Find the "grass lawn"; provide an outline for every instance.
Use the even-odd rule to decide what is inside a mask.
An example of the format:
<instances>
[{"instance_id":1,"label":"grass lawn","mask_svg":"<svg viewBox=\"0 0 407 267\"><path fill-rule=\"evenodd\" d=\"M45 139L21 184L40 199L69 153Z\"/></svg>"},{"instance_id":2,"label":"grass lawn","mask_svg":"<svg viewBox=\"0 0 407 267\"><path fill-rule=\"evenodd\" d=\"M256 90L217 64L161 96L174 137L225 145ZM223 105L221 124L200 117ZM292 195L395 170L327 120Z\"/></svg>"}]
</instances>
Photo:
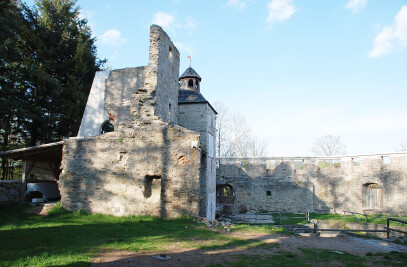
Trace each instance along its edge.
<instances>
[{"instance_id":1,"label":"grass lawn","mask_svg":"<svg viewBox=\"0 0 407 267\"><path fill-rule=\"evenodd\" d=\"M58 205L50 211L48 216L43 217L25 212L26 206L0 207L0 266L72 266L89 265L97 254L106 251L137 251L143 253L168 250L174 246L207 250L212 250L230 248L244 248L241 253L233 254L232 260L223 262L222 266L253 266L306 265L323 264L333 261L348 264L353 263L362 264L366 257L357 256L349 254L334 254L330 251L303 249L297 254L283 251L273 255L254 255L244 253L253 248L270 249L276 248L280 244L269 244L257 239L249 239L239 238L240 233L282 234L287 235L284 229L268 226L235 225L231 231L238 235L232 235L223 229L211 229L202 224L196 223L192 218L160 219L153 217L118 217L102 215L92 215L81 212L67 212ZM394 265L394 261L407 263L407 254L384 254L369 256Z\"/></svg>"},{"instance_id":2,"label":"grass lawn","mask_svg":"<svg viewBox=\"0 0 407 267\"><path fill-rule=\"evenodd\" d=\"M354 215L348 214L346 216L339 214L326 214L310 213L310 220L316 220L320 221L327 220L334 220L338 221L343 222L344 225L349 222L355 222L379 224L386 225L387 223L387 218L391 217L407 221L407 216L393 216L376 214L368 215L368 222L365 216L356 214L357 218ZM281 220L281 224L284 225L302 224L306 224L305 215L304 218L286 218ZM399 222L390 221L391 226L398 226L407 227L407 224L397 223ZM274 214L273 217L276 223L276 224L280 224L280 220L278 214ZM289 216L297 217L304 216L302 215L296 215L284 214L281 216L291 217Z\"/></svg>"}]
</instances>

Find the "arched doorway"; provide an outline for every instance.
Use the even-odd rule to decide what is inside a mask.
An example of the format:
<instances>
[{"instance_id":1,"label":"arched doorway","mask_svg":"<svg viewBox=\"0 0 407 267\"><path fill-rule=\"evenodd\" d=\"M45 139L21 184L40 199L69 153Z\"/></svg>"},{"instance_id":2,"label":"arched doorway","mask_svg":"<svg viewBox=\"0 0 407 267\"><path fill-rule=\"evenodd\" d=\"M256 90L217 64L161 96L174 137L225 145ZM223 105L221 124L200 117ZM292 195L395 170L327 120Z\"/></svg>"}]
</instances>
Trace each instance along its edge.
<instances>
[{"instance_id":1,"label":"arched doorway","mask_svg":"<svg viewBox=\"0 0 407 267\"><path fill-rule=\"evenodd\" d=\"M234 190L232 186L228 184L223 184L221 185L217 185L217 204L223 205L221 204L234 204L235 197Z\"/></svg>"}]
</instances>

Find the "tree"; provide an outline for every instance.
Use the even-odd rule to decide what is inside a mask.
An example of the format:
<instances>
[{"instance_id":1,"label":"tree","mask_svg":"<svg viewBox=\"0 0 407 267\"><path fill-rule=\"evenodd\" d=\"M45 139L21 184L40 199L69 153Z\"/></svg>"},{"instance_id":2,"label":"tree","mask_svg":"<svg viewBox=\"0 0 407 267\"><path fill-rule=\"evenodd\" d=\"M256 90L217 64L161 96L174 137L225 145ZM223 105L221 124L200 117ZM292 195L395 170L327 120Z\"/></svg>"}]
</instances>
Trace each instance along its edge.
<instances>
[{"instance_id":1,"label":"tree","mask_svg":"<svg viewBox=\"0 0 407 267\"><path fill-rule=\"evenodd\" d=\"M342 155L346 153L345 146L342 141L341 137L339 135L333 136L335 135L329 135L321 137L320 137L316 139L311 149L314 154L314 155L321 156L327 156Z\"/></svg>"},{"instance_id":2,"label":"tree","mask_svg":"<svg viewBox=\"0 0 407 267\"><path fill-rule=\"evenodd\" d=\"M399 149L397 150L403 151L407 151L407 142L401 142L399 146Z\"/></svg>"},{"instance_id":3,"label":"tree","mask_svg":"<svg viewBox=\"0 0 407 267\"><path fill-rule=\"evenodd\" d=\"M230 111L228 107L223 103L215 101L214 106L218 113L216 118L217 138L217 156L233 156L237 157L256 156L263 156L266 151L266 144L264 141L260 141L257 137L253 135L252 131L245 119L241 114Z\"/></svg>"},{"instance_id":4,"label":"tree","mask_svg":"<svg viewBox=\"0 0 407 267\"><path fill-rule=\"evenodd\" d=\"M49 142L59 140L65 136L74 136L78 131L95 72L104 64L106 60L98 60L96 54L95 40L91 36L91 31L87 24L87 20L79 18L79 8L75 6L76 0L36 0L37 9L30 9L25 7L24 11L27 19L30 23L33 35L29 35L28 39L34 48L35 54L30 52L27 67L33 63L36 69L28 79L32 80L30 92L30 104L32 116L28 122L28 126L31 136L30 144Z\"/></svg>"},{"instance_id":5,"label":"tree","mask_svg":"<svg viewBox=\"0 0 407 267\"><path fill-rule=\"evenodd\" d=\"M0 130L0 151L18 148L24 145L24 140L26 133L22 126L24 115L24 102L20 100L24 97L25 91L20 81L23 68L20 63L22 60L20 49L22 41L21 34L25 26L25 21L17 1L12 0L10 1L0 1L0 35L2 38L2 42L0 42ZM10 164L10 160L1 160L1 174L3 179L9 177Z\"/></svg>"},{"instance_id":6,"label":"tree","mask_svg":"<svg viewBox=\"0 0 407 267\"><path fill-rule=\"evenodd\" d=\"M7 150L26 145L35 145L59 140L66 136L75 136L79 128L81 120L95 72L100 69L106 61L98 59L96 53L95 39L91 37L91 31L87 24L86 19L79 19L79 8L74 0L37 0L35 7L28 7L18 0L0 1L0 32L2 39L0 46L0 132L1 150Z\"/></svg>"}]
</instances>

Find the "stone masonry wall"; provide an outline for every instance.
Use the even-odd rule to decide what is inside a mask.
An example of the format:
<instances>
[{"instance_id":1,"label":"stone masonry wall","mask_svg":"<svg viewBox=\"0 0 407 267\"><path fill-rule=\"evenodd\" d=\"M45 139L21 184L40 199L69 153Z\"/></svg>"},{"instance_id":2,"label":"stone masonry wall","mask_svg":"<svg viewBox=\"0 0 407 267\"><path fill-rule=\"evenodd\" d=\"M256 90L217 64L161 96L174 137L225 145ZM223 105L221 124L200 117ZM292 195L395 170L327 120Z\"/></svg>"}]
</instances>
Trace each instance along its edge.
<instances>
[{"instance_id":1,"label":"stone masonry wall","mask_svg":"<svg viewBox=\"0 0 407 267\"><path fill-rule=\"evenodd\" d=\"M200 174L201 178L200 183L200 193L201 197L200 204L200 216L206 217L210 214L215 215L216 203L216 164L214 156L215 146L215 138L216 136L214 130L215 113L209 106L207 103L196 103L194 104L180 104L178 118L179 124L182 126L200 133L200 140L202 153L201 160ZM209 134L213 135L213 142L211 143L212 147L209 147ZM207 218L213 221L214 218Z\"/></svg>"},{"instance_id":2,"label":"stone masonry wall","mask_svg":"<svg viewBox=\"0 0 407 267\"><path fill-rule=\"evenodd\" d=\"M157 106L155 110L155 115L168 122L170 120L176 124L178 123L177 118L178 108L179 74L180 56L179 52L172 42L169 37L160 27L153 25L150 32L150 45L148 83L155 84L157 94L156 95ZM171 119L169 117L171 113Z\"/></svg>"},{"instance_id":3,"label":"stone masonry wall","mask_svg":"<svg viewBox=\"0 0 407 267\"><path fill-rule=\"evenodd\" d=\"M132 131L107 133L101 136L83 139L69 139L64 141L62 168L59 184L62 205L69 210L85 210L95 213L118 215L148 215L170 217L185 215L198 217L200 151L191 145L198 143L199 134L180 127L164 123L160 125L138 127Z\"/></svg>"},{"instance_id":4,"label":"stone masonry wall","mask_svg":"<svg viewBox=\"0 0 407 267\"><path fill-rule=\"evenodd\" d=\"M5 205L13 203L17 203L20 202L21 198L21 186L22 188L21 180L6 180L4 181L0 181L0 205Z\"/></svg>"},{"instance_id":5,"label":"stone masonry wall","mask_svg":"<svg viewBox=\"0 0 407 267\"><path fill-rule=\"evenodd\" d=\"M277 158L245 159L219 158L219 167L217 171L217 185L230 184L234 190L235 199L232 208L233 212L248 210L262 211L309 212L331 212L338 213L344 211L381 213L396 214L407 214L407 157L407 153L395 153L384 155L350 156L339 158L320 159L316 158ZM377 189L379 206L372 211L368 205L368 186L373 184Z\"/></svg>"},{"instance_id":6,"label":"stone masonry wall","mask_svg":"<svg viewBox=\"0 0 407 267\"><path fill-rule=\"evenodd\" d=\"M105 83L105 109L109 116L110 121L114 124L115 129L120 129L128 127L132 125L137 126L148 124L155 120L159 119L168 122L171 113L171 121L177 124L178 102L178 94L179 86L178 82L179 72L179 52L163 29L155 24L150 27L150 37L149 62L148 66L121 69L111 71Z\"/></svg>"}]
</instances>

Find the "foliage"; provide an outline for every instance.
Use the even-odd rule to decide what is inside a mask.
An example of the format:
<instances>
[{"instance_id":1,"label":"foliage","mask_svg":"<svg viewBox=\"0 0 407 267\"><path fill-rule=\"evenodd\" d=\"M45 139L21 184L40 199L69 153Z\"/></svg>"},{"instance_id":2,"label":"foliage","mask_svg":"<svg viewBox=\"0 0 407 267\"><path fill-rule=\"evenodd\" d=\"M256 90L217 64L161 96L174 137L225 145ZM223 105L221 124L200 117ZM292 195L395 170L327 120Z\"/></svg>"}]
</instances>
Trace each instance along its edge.
<instances>
[{"instance_id":1,"label":"foliage","mask_svg":"<svg viewBox=\"0 0 407 267\"><path fill-rule=\"evenodd\" d=\"M3 40L0 46L0 108L0 132L1 150L8 150L29 145L36 145L56 141L66 136L75 136L79 128L80 123L95 72L101 68L106 61L97 59L95 41L86 20L79 17L79 10L74 0L37 0L35 7L29 7L17 0L0 1L0 32ZM4 171L6 162L2 162Z\"/></svg>"}]
</instances>

